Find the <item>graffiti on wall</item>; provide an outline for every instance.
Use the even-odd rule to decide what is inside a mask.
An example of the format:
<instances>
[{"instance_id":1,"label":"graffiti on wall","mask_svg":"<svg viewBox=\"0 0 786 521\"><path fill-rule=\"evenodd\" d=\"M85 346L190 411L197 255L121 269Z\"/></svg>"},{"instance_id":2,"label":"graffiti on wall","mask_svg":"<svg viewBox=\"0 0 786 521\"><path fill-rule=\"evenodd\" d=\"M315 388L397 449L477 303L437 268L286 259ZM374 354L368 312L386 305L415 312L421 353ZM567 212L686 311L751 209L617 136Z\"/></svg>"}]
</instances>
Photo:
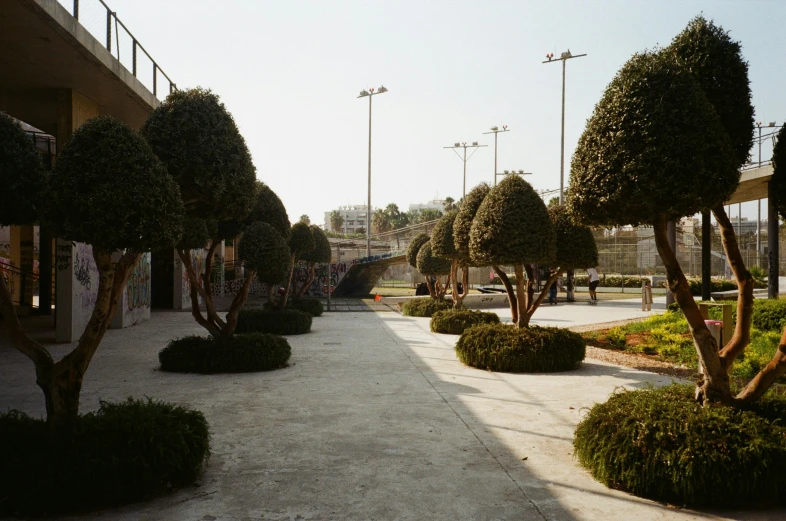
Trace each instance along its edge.
<instances>
[{"instance_id":1,"label":"graffiti on wall","mask_svg":"<svg viewBox=\"0 0 786 521\"><path fill-rule=\"evenodd\" d=\"M316 267L315 277L303 296L322 297L327 297L328 274L329 272L331 291L341 281L346 274L348 268L347 263L335 263L330 265L329 271L327 265L320 265ZM298 289L307 281L309 273L306 265L299 265L294 267L293 276L293 288ZM223 287L224 296L234 296L240 291L245 279L224 280ZM267 295L267 285L254 280L251 284L249 290L249 296ZM211 284L211 294L218 297L221 293L222 285L217 282Z\"/></svg>"},{"instance_id":2,"label":"graffiti on wall","mask_svg":"<svg viewBox=\"0 0 786 521\"><path fill-rule=\"evenodd\" d=\"M126 310L130 312L142 308L148 308L150 305L150 282L151 278L150 265L150 253L144 253L139 259L132 270L127 282L126 293Z\"/></svg>"},{"instance_id":3,"label":"graffiti on wall","mask_svg":"<svg viewBox=\"0 0 786 521\"><path fill-rule=\"evenodd\" d=\"M73 252L73 258L63 264L74 266L67 273L73 273L72 298L72 331L77 335L83 331L91 316L96 303L98 290L98 272L92 252L92 246L82 243L73 243L68 247L69 253ZM65 249L58 245L58 257L67 255Z\"/></svg>"},{"instance_id":4,"label":"graffiti on wall","mask_svg":"<svg viewBox=\"0 0 786 521\"><path fill-rule=\"evenodd\" d=\"M176 255L175 260L175 284L178 284L178 276L180 287L180 309L191 309L191 302L190 291L191 287L187 271L181 260ZM190 251L192 266L199 277L204 273L205 267L205 263L207 251L203 249ZM200 304L204 301L201 296L197 296ZM177 302L177 292L174 300Z\"/></svg>"}]
</instances>

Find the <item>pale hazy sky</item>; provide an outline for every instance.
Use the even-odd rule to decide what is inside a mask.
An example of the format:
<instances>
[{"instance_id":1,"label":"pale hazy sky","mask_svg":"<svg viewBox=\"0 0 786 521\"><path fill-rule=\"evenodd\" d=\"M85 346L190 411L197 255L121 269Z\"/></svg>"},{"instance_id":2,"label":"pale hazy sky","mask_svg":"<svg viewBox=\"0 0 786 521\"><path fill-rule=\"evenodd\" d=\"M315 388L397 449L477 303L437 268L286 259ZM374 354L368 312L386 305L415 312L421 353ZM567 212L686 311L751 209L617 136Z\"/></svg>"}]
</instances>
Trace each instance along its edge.
<instances>
[{"instance_id":1,"label":"pale hazy sky","mask_svg":"<svg viewBox=\"0 0 786 521\"><path fill-rule=\"evenodd\" d=\"M527 178L537 190L559 187L559 161L561 64L540 64L547 52L585 53L589 56L567 62L566 143L566 187L571 153L594 106L619 67L636 51L668 43L697 13L713 19L741 42L748 62L757 120L783 122L786 117L786 60L782 40L786 1L778 0L610 0L562 1L364 0L108 0L109 4L181 89L200 85L216 91L233 114L251 150L259 178L271 186L282 199L293 222L303 213L321 225L324 212L341 205L366 203L368 101L355 98L361 89L385 84L389 92L373 98L372 206L395 202L402 208L438 197L461 197L462 164L452 151L441 148L457 141L488 143L468 163L467 188L493 179L493 135L481 135L492 126L507 124L512 131L499 137L499 169L522 169L535 173ZM743 208L743 215L755 216L755 202Z\"/></svg>"}]
</instances>

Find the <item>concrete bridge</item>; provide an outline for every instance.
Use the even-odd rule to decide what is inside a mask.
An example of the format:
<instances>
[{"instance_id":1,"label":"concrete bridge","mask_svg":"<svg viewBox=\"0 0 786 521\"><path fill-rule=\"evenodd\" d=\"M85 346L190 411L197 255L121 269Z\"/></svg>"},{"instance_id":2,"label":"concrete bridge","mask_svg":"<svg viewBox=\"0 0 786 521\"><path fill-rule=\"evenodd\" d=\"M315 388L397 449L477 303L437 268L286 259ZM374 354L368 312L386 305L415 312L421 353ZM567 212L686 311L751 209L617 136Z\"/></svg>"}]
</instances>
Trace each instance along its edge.
<instances>
[{"instance_id":1,"label":"concrete bridge","mask_svg":"<svg viewBox=\"0 0 786 521\"><path fill-rule=\"evenodd\" d=\"M355 297L368 295L388 268L393 265L406 263L406 256L404 251L398 251L361 259L349 267L346 274L334 289L332 295L336 297Z\"/></svg>"}]
</instances>

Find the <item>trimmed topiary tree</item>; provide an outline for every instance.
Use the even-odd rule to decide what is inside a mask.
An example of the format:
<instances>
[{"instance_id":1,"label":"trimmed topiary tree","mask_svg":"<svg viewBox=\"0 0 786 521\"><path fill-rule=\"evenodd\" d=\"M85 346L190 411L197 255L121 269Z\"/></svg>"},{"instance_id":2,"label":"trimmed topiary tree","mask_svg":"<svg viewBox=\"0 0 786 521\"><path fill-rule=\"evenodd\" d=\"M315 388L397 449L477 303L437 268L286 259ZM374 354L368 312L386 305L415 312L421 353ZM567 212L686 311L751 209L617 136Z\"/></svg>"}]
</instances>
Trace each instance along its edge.
<instances>
[{"instance_id":1,"label":"trimmed topiary tree","mask_svg":"<svg viewBox=\"0 0 786 521\"><path fill-rule=\"evenodd\" d=\"M290 256L289 273L285 290L281 297L280 303L280 307L285 308L287 304L288 297L291 291L293 271L295 263L300 260L306 255L315 249L316 243L313 232L309 226L303 222L298 222L292 225L289 241Z\"/></svg>"},{"instance_id":2,"label":"trimmed topiary tree","mask_svg":"<svg viewBox=\"0 0 786 521\"><path fill-rule=\"evenodd\" d=\"M433 314L430 324L431 332L459 335L463 333L467 328L481 324L496 324L500 323L499 317L495 313L453 308L453 309L439 311Z\"/></svg>"},{"instance_id":3,"label":"trimmed topiary tree","mask_svg":"<svg viewBox=\"0 0 786 521\"><path fill-rule=\"evenodd\" d=\"M314 281L316 274L316 264L330 264L332 257L332 252L329 240L323 230L315 225L309 225L315 241L315 247L311 250L301 255L300 261L307 263L307 277L297 293L297 297L301 297Z\"/></svg>"},{"instance_id":4,"label":"trimmed topiary tree","mask_svg":"<svg viewBox=\"0 0 786 521\"><path fill-rule=\"evenodd\" d=\"M407 249L406 256L407 263L413 268L417 269L417 256L423 245L427 243L431 238L425 233L420 233L413 238L410 242ZM430 277L426 276L425 279L431 297L434 298L435 294L434 287L431 281Z\"/></svg>"},{"instance_id":5,"label":"trimmed topiary tree","mask_svg":"<svg viewBox=\"0 0 786 521\"><path fill-rule=\"evenodd\" d=\"M517 176L508 176L488 193L478 209L471 226L469 247L470 253L475 262L491 265L505 285L514 323L519 327L527 327L532 315L545 295L544 291L536 301L534 297L534 275L533 264L551 265L556 257L556 233L545 205L531 185ZM516 279L516 292L500 265L514 264ZM524 271L528 273L524 281Z\"/></svg>"},{"instance_id":6,"label":"trimmed topiary tree","mask_svg":"<svg viewBox=\"0 0 786 521\"><path fill-rule=\"evenodd\" d=\"M452 295L453 305L455 309L461 308L465 297L468 291L468 267L466 263L461 264L462 259L458 251L455 246L454 233L454 224L459 211L453 210L442 217L435 226L432 232L431 242L433 254L440 258L449 260L451 264L448 279L452 284ZM461 266L463 273L463 278L462 293L458 292L458 270Z\"/></svg>"},{"instance_id":7,"label":"trimmed topiary tree","mask_svg":"<svg viewBox=\"0 0 786 521\"><path fill-rule=\"evenodd\" d=\"M433 298L442 299L444 296L450 283L450 275L452 268L451 261L437 256L433 253L431 241L428 241L418 250L416 267L420 273L427 277L430 281L431 277L435 277L435 282L430 282L433 287ZM444 285L440 281L440 276L447 275L448 277Z\"/></svg>"},{"instance_id":8,"label":"trimmed topiary tree","mask_svg":"<svg viewBox=\"0 0 786 521\"><path fill-rule=\"evenodd\" d=\"M309 313L290 308L271 308L267 309L256 308L242 310L239 315L237 333L269 333L277 335L296 335L309 333L312 323L312 317Z\"/></svg>"},{"instance_id":9,"label":"trimmed topiary tree","mask_svg":"<svg viewBox=\"0 0 786 521\"><path fill-rule=\"evenodd\" d=\"M189 336L173 340L158 353L162 371L206 374L252 372L268 371L285 367L291 354L291 348L287 340L274 334L252 332L233 336L229 340L229 345L225 346L209 337Z\"/></svg>"},{"instance_id":10,"label":"trimmed topiary tree","mask_svg":"<svg viewBox=\"0 0 786 521\"><path fill-rule=\"evenodd\" d=\"M448 310L452 309L452 303L444 299L422 298L416 298L405 301L401 306L402 314L406 316L423 317L430 317L435 313L439 311Z\"/></svg>"},{"instance_id":11,"label":"trimmed topiary tree","mask_svg":"<svg viewBox=\"0 0 786 521\"><path fill-rule=\"evenodd\" d=\"M458 264L462 266L464 294L461 299L467 294L469 283L469 267L480 267L478 263L474 262L470 253L469 245L472 223L481 204L490 191L489 185L482 183L474 188L463 198L458 210L455 220L453 222L453 238Z\"/></svg>"},{"instance_id":12,"label":"trimmed topiary tree","mask_svg":"<svg viewBox=\"0 0 786 521\"><path fill-rule=\"evenodd\" d=\"M0 198L0 226L31 224L39 220L42 203L42 195L46 180L43 162L32 141L15 120L0 111L0 184L3 188Z\"/></svg>"},{"instance_id":13,"label":"trimmed topiary tree","mask_svg":"<svg viewBox=\"0 0 786 521\"><path fill-rule=\"evenodd\" d=\"M558 267L552 270L549 278L537 302L538 306L550 288L563 273L579 269L585 269L597 266L599 262L597 245L590 228L577 223L571 216L567 206L555 204L548 207L548 214L555 228L557 252L553 264ZM572 299L569 294L568 299Z\"/></svg>"},{"instance_id":14,"label":"trimmed topiary tree","mask_svg":"<svg viewBox=\"0 0 786 521\"><path fill-rule=\"evenodd\" d=\"M223 240L233 238L240 232L241 225L262 196L256 185L256 173L247 146L232 117L216 95L208 90L198 88L172 92L151 114L140 131L179 186L188 219L200 219L205 222L209 241L203 242L196 233L188 242L178 244L177 252L187 272L190 284L193 317L214 337L228 338L232 333L225 320L218 316L212 299L211 278L214 253ZM191 261L190 248L207 246L204 274L196 273ZM242 307L247 291L240 290L230 308L234 315ZM204 301L205 316L200 309L199 296ZM251 277L247 277L245 283L250 286Z\"/></svg>"}]
</instances>

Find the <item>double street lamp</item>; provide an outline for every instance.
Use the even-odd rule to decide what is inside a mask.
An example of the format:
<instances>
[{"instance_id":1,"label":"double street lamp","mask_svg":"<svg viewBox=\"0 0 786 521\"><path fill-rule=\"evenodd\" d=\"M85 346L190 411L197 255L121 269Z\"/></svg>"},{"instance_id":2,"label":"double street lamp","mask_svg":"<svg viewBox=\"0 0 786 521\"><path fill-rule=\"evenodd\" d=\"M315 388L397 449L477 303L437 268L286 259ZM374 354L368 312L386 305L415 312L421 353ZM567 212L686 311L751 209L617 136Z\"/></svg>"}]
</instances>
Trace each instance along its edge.
<instances>
[{"instance_id":1,"label":"double street lamp","mask_svg":"<svg viewBox=\"0 0 786 521\"><path fill-rule=\"evenodd\" d=\"M371 204L371 163L372 125L372 96L384 93L389 90L381 85L376 91L373 87L368 90L362 90L357 98L369 97L369 121L368 144L368 186L366 240L366 256L371 257L371 221L372 217Z\"/></svg>"},{"instance_id":2,"label":"double street lamp","mask_svg":"<svg viewBox=\"0 0 786 521\"><path fill-rule=\"evenodd\" d=\"M442 148L448 149L452 149L463 162L463 193L462 197L466 197L466 166L467 162L474 154L478 148L486 147L488 145L479 145L478 142L473 142L469 145L465 142L457 142L452 146ZM467 155L467 149L469 148L475 149L472 153L468 159ZM457 152L457 149L463 149L463 156Z\"/></svg>"},{"instance_id":3,"label":"double street lamp","mask_svg":"<svg viewBox=\"0 0 786 521\"><path fill-rule=\"evenodd\" d=\"M495 172L494 180L494 184L496 187L496 178L498 174L497 171L497 137L500 132L508 132L509 130L506 125L503 125L501 130L496 126L490 128L490 132L486 132L483 134L494 134L495 138L494 139L494 174Z\"/></svg>"}]
</instances>

